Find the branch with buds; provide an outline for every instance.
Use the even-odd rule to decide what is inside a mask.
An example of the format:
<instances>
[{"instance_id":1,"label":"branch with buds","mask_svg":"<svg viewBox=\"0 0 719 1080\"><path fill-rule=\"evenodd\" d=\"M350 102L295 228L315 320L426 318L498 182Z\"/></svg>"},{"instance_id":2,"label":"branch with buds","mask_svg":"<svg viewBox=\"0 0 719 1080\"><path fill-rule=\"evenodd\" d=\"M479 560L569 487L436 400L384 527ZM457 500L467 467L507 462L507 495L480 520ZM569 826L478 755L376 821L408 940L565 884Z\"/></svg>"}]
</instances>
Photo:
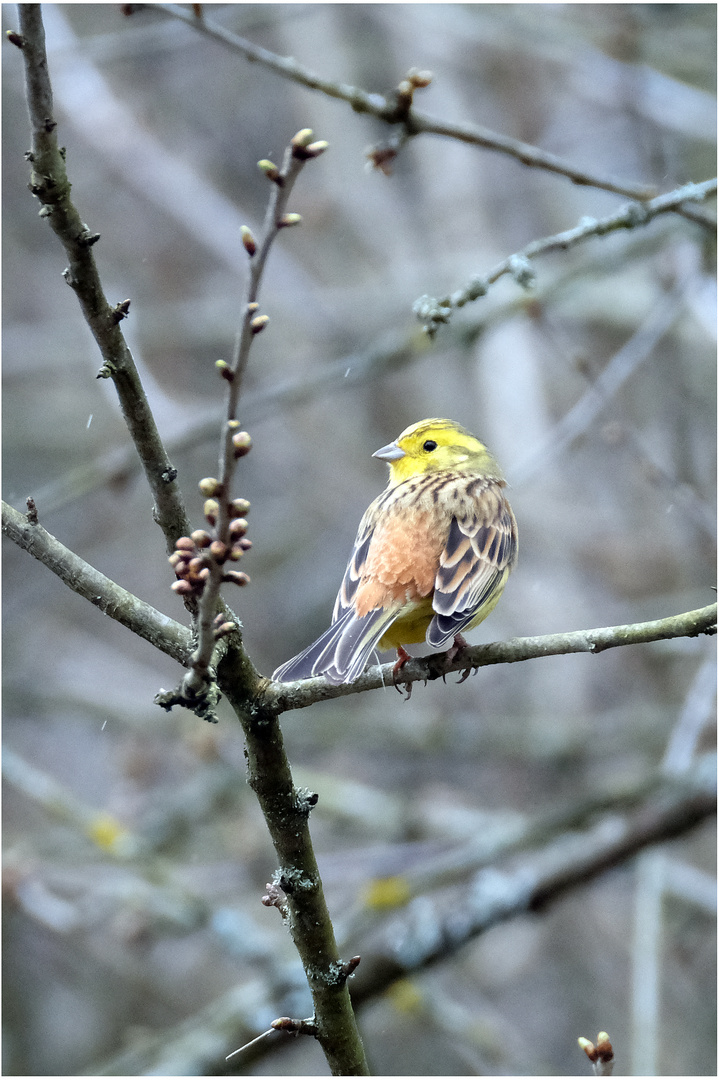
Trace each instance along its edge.
<instances>
[{"instance_id":1,"label":"branch with buds","mask_svg":"<svg viewBox=\"0 0 719 1080\"><path fill-rule=\"evenodd\" d=\"M678 210L688 202L699 202L717 194L717 177L697 184L690 183L643 203L632 203L604 219L584 218L574 228L534 241L522 250L509 256L494 267L486 275L473 277L468 283L454 292L440 298L423 295L414 302L413 309L428 335L433 336L441 325L449 322L453 311L485 295L492 284L505 275L509 274L522 289L530 290L534 287L536 275L532 261L538 256L557 250L565 251L590 238L602 236L618 230L629 230L649 224L657 215Z\"/></svg>"},{"instance_id":2,"label":"branch with buds","mask_svg":"<svg viewBox=\"0 0 719 1080\"><path fill-rule=\"evenodd\" d=\"M596 1045L586 1038L580 1037L578 1041L579 1047L583 1049L592 1064L594 1076L612 1076L614 1064L614 1055L612 1045L606 1032L599 1032Z\"/></svg>"},{"instance_id":3,"label":"branch with buds","mask_svg":"<svg viewBox=\"0 0 719 1080\"><path fill-rule=\"evenodd\" d=\"M177 539L169 559L177 578L171 589L179 595L197 603L197 644L190 659L190 667L176 691L162 692L154 700L166 709L182 703L211 722L216 722L214 706L219 698L215 670L232 634L239 635L239 627L219 596L223 584L247 585L250 580L247 574L233 567L253 545L247 537L249 501L231 496L236 464L252 450L252 438L237 418L239 395L253 340L268 326L269 316L260 313L259 294L263 273L270 250L280 230L300 224L301 215L286 210L293 186L305 164L321 155L329 144L314 139L312 129L304 128L291 139L280 167L265 158L257 165L272 185L261 236L257 240L247 225L241 228L241 241L251 263L239 330L231 363L219 359L215 367L227 386L227 405L221 435L217 477L204 477L198 485L206 500L204 504L205 526Z\"/></svg>"}]
</instances>

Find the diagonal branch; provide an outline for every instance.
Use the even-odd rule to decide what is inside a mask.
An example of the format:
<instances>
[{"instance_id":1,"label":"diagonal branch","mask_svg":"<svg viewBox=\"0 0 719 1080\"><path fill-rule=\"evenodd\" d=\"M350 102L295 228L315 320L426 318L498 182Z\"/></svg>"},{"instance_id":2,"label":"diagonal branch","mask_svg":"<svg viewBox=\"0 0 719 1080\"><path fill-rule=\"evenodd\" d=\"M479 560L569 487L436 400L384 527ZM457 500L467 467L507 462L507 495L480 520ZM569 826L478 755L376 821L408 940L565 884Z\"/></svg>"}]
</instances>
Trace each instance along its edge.
<instances>
[{"instance_id":1,"label":"diagonal branch","mask_svg":"<svg viewBox=\"0 0 719 1080\"><path fill-rule=\"evenodd\" d=\"M70 183L67 177L64 148L58 146L51 85L48 70L44 31L40 4L19 4L20 36L18 43L25 63L26 92L31 126L32 148L27 156L32 166L30 189L42 204L40 215L46 219L64 247L69 263L62 275L76 294L85 318L101 352L103 364L98 377L113 378L125 421L142 463L154 500L154 517L165 535L168 551L172 550L176 538L188 531L188 521L176 478L177 473L165 451L129 348L120 329L120 323L128 314L130 302L126 300L112 307L105 297L92 250L93 245L100 239L82 220L70 197Z\"/></svg>"},{"instance_id":2,"label":"diagonal branch","mask_svg":"<svg viewBox=\"0 0 719 1080\"><path fill-rule=\"evenodd\" d=\"M554 154L472 123L449 122L412 108L403 107L396 93L385 96L343 83L325 79L290 57L279 56L206 19L202 13L199 17L190 10L175 4L146 5L184 22L253 62L299 84L350 104L354 112L367 114L392 125L401 124L405 135L435 134L509 155L526 166L540 168L566 177L576 184L594 187L637 199L649 199L656 193L656 189L646 185L625 182L602 176L580 168Z\"/></svg>"},{"instance_id":3,"label":"diagonal branch","mask_svg":"<svg viewBox=\"0 0 719 1080\"><path fill-rule=\"evenodd\" d=\"M189 629L163 614L114 582L75 554L35 521L32 514L24 515L2 501L2 530L11 540L45 565L74 591L88 600L111 618L117 621L183 665L187 664L192 645L192 635Z\"/></svg>"},{"instance_id":4,"label":"diagonal branch","mask_svg":"<svg viewBox=\"0 0 719 1080\"><path fill-rule=\"evenodd\" d=\"M690 183L643 203L631 203L617 212L602 219L584 218L573 228L545 238L534 240L523 249L505 258L485 275L476 277L451 294L438 298L425 295L419 298L413 306L416 315L423 322L426 333L434 334L440 325L449 322L453 311L484 296L491 285L505 275L510 274L519 285L526 289L533 287L536 274L530 260L556 250L565 251L589 239L620 230L628 230L647 225L658 215L679 209L685 202L700 202L717 193L717 177L698 184Z\"/></svg>"}]
</instances>

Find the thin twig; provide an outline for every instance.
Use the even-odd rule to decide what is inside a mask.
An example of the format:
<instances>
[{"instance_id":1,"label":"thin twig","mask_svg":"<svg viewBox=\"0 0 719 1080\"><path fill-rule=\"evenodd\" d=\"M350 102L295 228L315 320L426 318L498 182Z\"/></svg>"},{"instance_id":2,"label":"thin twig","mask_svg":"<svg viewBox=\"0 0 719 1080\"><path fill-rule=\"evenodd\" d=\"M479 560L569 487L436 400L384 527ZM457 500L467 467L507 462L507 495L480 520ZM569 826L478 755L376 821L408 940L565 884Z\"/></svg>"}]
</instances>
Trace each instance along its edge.
<instances>
[{"instance_id":1,"label":"thin twig","mask_svg":"<svg viewBox=\"0 0 719 1080\"><path fill-rule=\"evenodd\" d=\"M530 260L556 250L567 250L591 238L605 235L614 231L641 227L650 223L656 216L676 209L684 203L701 201L717 193L717 177L700 183L688 184L643 203L630 203L617 212L602 219L585 218L574 228L532 242L523 249L505 258L485 275L475 277L458 290L439 298L424 295L415 301L413 309L428 334L434 334L441 325L449 321L453 311L485 295L491 285L505 275L510 274L522 288L532 289L535 279L535 271Z\"/></svg>"},{"instance_id":2,"label":"thin twig","mask_svg":"<svg viewBox=\"0 0 719 1080\"><path fill-rule=\"evenodd\" d=\"M227 570L227 558L241 557L245 524L231 496L233 480L238 460L248 452L251 446L250 434L241 431L237 415L240 392L253 341L269 322L267 316L258 314L260 286L269 253L281 229L299 223L299 215L285 213L294 184L306 162L319 156L327 146L323 141L313 142L310 128L297 133L286 150L282 166L278 168L268 161L259 163L272 184L261 238L258 243L247 227L243 231L243 242L250 260L250 270L232 362L229 366L220 361L220 371L228 383L226 417L221 430L218 470L218 478L206 478L200 485L208 496L205 506L206 519L214 529L214 544L208 542L210 557L205 559L204 582L200 587L197 623L197 646L191 658L190 669L182 681L178 697L185 697L192 708L205 708L203 699L213 693L215 683L212 666L217 661L218 635L216 616L221 603L220 592L224 582L235 580L239 585L249 580L245 574ZM234 649L242 649L240 632L235 623Z\"/></svg>"},{"instance_id":3,"label":"thin twig","mask_svg":"<svg viewBox=\"0 0 719 1080\"><path fill-rule=\"evenodd\" d=\"M142 463L155 502L154 515L166 538L167 550L171 551L177 538L187 531L188 521L176 478L177 472L170 462L161 440L132 356L120 328L121 321L128 315L130 303L128 299L112 307L105 298L91 246L101 239L82 220L70 197L70 184L66 173L64 151L58 145L40 4L19 5L20 29L23 43L22 54L25 65L26 92L31 125L32 149L28 157L32 167L30 189L42 204L40 215L46 218L63 245L70 262L63 275L78 297L84 316L101 352L103 364L98 377L111 378L115 384L125 421Z\"/></svg>"},{"instance_id":4,"label":"thin twig","mask_svg":"<svg viewBox=\"0 0 719 1080\"><path fill-rule=\"evenodd\" d=\"M479 125L468 123L449 122L412 108L402 108L396 92L387 96L368 92L357 87L323 78L290 57L282 57L252 43L202 16L198 18L185 8L174 4L153 4L146 5L184 22L243 56L294 82L350 104L355 112L371 115L389 124L402 125L405 135L435 134L509 155L525 165L563 175L576 184L594 187L638 199L647 199L656 194L656 188L645 185L620 181L595 174L536 147L494 132Z\"/></svg>"}]
</instances>

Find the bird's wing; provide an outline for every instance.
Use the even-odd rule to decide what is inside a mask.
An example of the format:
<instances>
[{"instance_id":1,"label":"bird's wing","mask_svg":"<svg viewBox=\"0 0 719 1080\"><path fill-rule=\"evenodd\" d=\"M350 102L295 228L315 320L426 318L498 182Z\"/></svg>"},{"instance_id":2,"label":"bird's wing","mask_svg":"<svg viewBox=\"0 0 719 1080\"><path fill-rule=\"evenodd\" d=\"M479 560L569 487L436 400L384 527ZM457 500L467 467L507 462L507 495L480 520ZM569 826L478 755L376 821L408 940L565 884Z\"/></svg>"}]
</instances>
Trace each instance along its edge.
<instances>
[{"instance_id":1,"label":"bird's wing","mask_svg":"<svg viewBox=\"0 0 719 1080\"><path fill-rule=\"evenodd\" d=\"M285 682L324 674L330 683L352 682L362 671L384 632L397 616L402 605L389 594L375 575L377 564L377 543L371 551L378 519L383 521L386 514L384 492L367 510L360 523L356 539L334 607L331 626L309 647L276 670L272 678ZM363 587L363 605L360 610L357 605L359 586Z\"/></svg>"},{"instance_id":2,"label":"bird's wing","mask_svg":"<svg viewBox=\"0 0 719 1080\"><path fill-rule=\"evenodd\" d=\"M427 641L434 649L442 649L459 633L489 614L499 597L516 559L517 551L517 531L514 516L499 484L488 479L481 488L467 491L451 521L448 538L439 560L432 605L436 613L427 632Z\"/></svg>"}]
</instances>

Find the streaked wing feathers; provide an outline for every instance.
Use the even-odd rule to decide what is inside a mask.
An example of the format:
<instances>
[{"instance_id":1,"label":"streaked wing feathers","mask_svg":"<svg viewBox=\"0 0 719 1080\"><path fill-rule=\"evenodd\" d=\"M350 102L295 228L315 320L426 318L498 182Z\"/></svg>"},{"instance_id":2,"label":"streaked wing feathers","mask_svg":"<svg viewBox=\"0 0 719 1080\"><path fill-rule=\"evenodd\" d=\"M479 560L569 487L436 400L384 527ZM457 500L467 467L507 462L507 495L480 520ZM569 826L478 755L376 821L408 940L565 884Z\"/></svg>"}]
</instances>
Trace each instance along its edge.
<instances>
[{"instance_id":1,"label":"streaked wing feathers","mask_svg":"<svg viewBox=\"0 0 719 1080\"><path fill-rule=\"evenodd\" d=\"M471 625L484 608L488 615L503 588L516 559L517 533L514 516L499 484L491 481L469 482L450 524L449 533L436 575L433 607L436 613L427 633L427 642L435 649L444 648L455 635Z\"/></svg>"}]
</instances>

